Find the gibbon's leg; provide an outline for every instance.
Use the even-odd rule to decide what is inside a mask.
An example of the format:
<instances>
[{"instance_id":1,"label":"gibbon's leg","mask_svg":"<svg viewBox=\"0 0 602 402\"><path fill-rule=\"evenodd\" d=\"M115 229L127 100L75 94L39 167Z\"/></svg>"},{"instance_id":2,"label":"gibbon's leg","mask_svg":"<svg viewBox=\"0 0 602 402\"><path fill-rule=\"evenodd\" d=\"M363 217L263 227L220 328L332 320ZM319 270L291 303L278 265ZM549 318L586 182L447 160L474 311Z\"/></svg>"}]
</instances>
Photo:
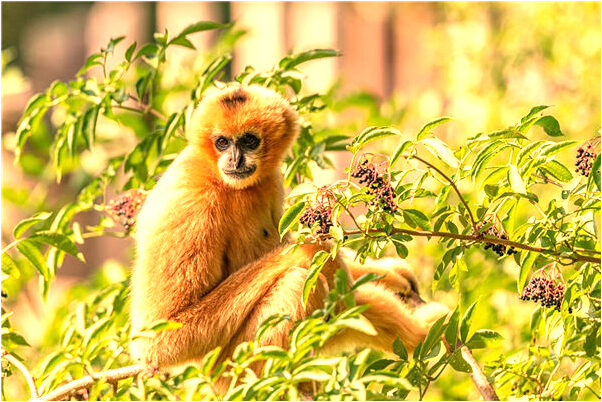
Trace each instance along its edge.
<instances>
[{"instance_id":1,"label":"gibbon's leg","mask_svg":"<svg viewBox=\"0 0 602 402\"><path fill-rule=\"evenodd\" d=\"M397 295L384 284L380 283L367 283L356 289L356 304L361 305L367 304L371 305L363 314L373 325L378 334L374 336L345 329L327 343L327 352L358 347L372 347L392 353L392 346L396 337L400 338L406 348L410 351L414 349L418 343L422 341L433 323L450 311L443 305L435 302L425 303L416 308L411 308L401 301Z\"/></svg>"},{"instance_id":2,"label":"gibbon's leg","mask_svg":"<svg viewBox=\"0 0 602 402\"><path fill-rule=\"evenodd\" d=\"M304 245L291 252L282 253L285 248L278 249L235 272L227 278L214 289L195 304L166 319L184 324L179 329L158 332L154 337L138 347L144 349L142 353L135 354L146 356L146 362L159 367L173 365L200 358L217 346L227 347L231 339L239 333L244 324L243 334L254 329L253 325L246 324L248 319L253 318L259 323L261 317L270 312L271 307L278 303L276 298L282 295L291 276L295 279L293 287L298 288L302 275L294 272L305 271L309 268L314 254L325 247L314 245ZM324 268L324 272L335 272L338 262L329 260ZM273 303L268 303L262 308L262 299L274 297ZM288 298L292 304L294 298L292 294ZM256 311L255 317L249 316ZM296 295L300 301L300 292Z\"/></svg>"},{"instance_id":3,"label":"gibbon's leg","mask_svg":"<svg viewBox=\"0 0 602 402\"><path fill-rule=\"evenodd\" d=\"M256 305L237 333L220 353L219 362L231 357L235 349L240 343L254 339L257 330L266 319L275 314L287 315L292 319L286 320L266 330L260 341L260 345L272 345L286 348L289 333L295 322L308 317L316 310L323 307L324 301L328 292L328 285L325 277L321 273L314 291L309 294L306 309L301 304L303 288L308 273L308 269L296 268L291 268L272 285L264 296ZM226 393L231 382L231 378L221 377L215 384L215 389L222 395ZM263 366L263 362L255 362L250 367L258 376Z\"/></svg>"},{"instance_id":4,"label":"gibbon's leg","mask_svg":"<svg viewBox=\"0 0 602 402\"><path fill-rule=\"evenodd\" d=\"M258 303L245 321L236 335L230 342L228 349L232 351L242 342L254 339L256 331L266 319L275 314L289 316L291 320L286 320L273 327L269 328L263 335L260 342L263 345L272 345L286 347L289 333L295 322L308 317L316 310L322 308L328 292L328 285L325 277L321 273L315 289L309 295L306 307L302 307L302 297L303 289L309 270L300 268L292 268L273 284L262 299Z\"/></svg>"}]
</instances>

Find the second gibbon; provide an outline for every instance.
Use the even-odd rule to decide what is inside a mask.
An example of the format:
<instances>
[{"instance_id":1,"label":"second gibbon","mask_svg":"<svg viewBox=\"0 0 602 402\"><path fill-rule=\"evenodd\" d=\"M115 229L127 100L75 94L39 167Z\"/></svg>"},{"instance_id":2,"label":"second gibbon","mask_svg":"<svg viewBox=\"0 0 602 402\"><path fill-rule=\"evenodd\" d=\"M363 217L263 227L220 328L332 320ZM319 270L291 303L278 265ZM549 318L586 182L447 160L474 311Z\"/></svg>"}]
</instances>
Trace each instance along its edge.
<instances>
[{"instance_id":1,"label":"second gibbon","mask_svg":"<svg viewBox=\"0 0 602 402\"><path fill-rule=\"evenodd\" d=\"M229 356L240 342L253 339L255 331L264 320L274 314L287 314L294 320L303 319L322 306L337 269L346 269L354 280L368 271L386 275L379 282L362 285L355 291L356 303L371 305L365 314L379 334L372 336L348 330L331 340L330 347L369 346L390 352L395 338L399 337L408 349L412 349L423 339L433 321L446 313L445 307L436 303L425 303L419 298L416 282L410 270L396 261L374 262L362 265L351 262L346 265L342 256L328 262L322 271L315 291L310 296L305 309L301 302L302 289L314 254L329 247L316 244L303 245L291 252L285 252L286 245L281 245L277 228L282 211L284 193L280 168L282 159L298 133L298 116L289 104L275 92L262 87L234 85L206 97L194 114L188 136L189 144L166 171L149 195L137 219L137 254L131 280L131 319L133 331L139 331L160 318L182 323L179 329L160 332L155 338L135 340L130 347L133 357L154 366L166 367L199 359L217 346L223 347L222 356ZM261 342L285 347L292 322L286 321L268 331Z\"/></svg>"}]
</instances>

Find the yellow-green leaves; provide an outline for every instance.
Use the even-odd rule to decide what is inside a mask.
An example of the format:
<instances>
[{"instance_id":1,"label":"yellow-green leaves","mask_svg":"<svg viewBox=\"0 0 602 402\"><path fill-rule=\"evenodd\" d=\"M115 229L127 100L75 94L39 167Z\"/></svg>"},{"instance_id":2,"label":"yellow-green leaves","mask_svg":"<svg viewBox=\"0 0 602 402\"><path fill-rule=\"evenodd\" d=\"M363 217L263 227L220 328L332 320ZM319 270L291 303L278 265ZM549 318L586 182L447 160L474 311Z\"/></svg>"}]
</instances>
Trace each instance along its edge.
<instances>
[{"instance_id":1,"label":"yellow-green leaves","mask_svg":"<svg viewBox=\"0 0 602 402\"><path fill-rule=\"evenodd\" d=\"M417 135L416 139L419 141L432 134L434 128L451 120L453 120L449 117L440 117L428 123L424 126L422 128Z\"/></svg>"},{"instance_id":2,"label":"yellow-green leaves","mask_svg":"<svg viewBox=\"0 0 602 402\"><path fill-rule=\"evenodd\" d=\"M458 160L451 149L444 142L437 138L426 138L420 141L431 153L452 168L456 169L460 165Z\"/></svg>"},{"instance_id":3,"label":"yellow-green leaves","mask_svg":"<svg viewBox=\"0 0 602 402\"><path fill-rule=\"evenodd\" d=\"M512 165L509 165L508 174L508 179L510 186L515 193L522 194L526 194L527 192L522 178L516 166Z\"/></svg>"},{"instance_id":4,"label":"yellow-green leaves","mask_svg":"<svg viewBox=\"0 0 602 402\"><path fill-rule=\"evenodd\" d=\"M44 221L50 217L53 214L49 212L38 212L32 216L21 221L17 224L13 230L13 236L17 239L23 235L29 228L39 223Z\"/></svg>"},{"instance_id":5,"label":"yellow-green leaves","mask_svg":"<svg viewBox=\"0 0 602 402\"><path fill-rule=\"evenodd\" d=\"M305 201L300 201L288 208L282 216L279 222L279 226L278 228L281 240L287 232L297 223L306 205Z\"/></svg>"},{"instance_id":6,"label":"yellow-green leaves","mask_svg":"<svg viewBox=\"0 0 602 402\"><path fill-rule=\"evenodd\" d=\"M309 272L304 285L303 289L302 302L304 307L306 306L310 293L315 289L318 278L320 273L326 262L330 258L330 253L320 250L314 256L312 260L311 264L309 268Z\"/></svg>"},{"instance_id":7,"label":"yellow-green leaves","mask_svg":"<svg viewBox=\"0 0 602 402\"><path fill-rule=\"evenodd\" d=\"M388 137L395 136L400 136L402 135L400 131L392 127L368 127L352 140L349 150L354 153L369 143L376 140Z\"/></svg>"}]
</instances>

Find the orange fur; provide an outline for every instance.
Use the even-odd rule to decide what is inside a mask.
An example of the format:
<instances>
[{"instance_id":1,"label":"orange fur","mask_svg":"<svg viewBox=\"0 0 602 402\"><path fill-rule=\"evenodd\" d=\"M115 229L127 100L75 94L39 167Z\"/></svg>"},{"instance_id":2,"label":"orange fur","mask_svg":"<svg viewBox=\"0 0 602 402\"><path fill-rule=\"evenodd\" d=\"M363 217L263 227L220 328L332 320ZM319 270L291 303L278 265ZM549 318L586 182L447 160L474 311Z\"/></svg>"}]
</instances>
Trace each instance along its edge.
<instances>
[{"instance_id":1,"label":"orange fur","mask_svg":"<svg viewBox=\"0 0 602 402\"><path fill-rule=\"evenodd\" d=\"M315 252L329 247L312 244L304 245L289 252L280 244L277 227L282 212L283 190L280 169L282 158L298 133L297 114L276 92L260 87L235 85L208 96L195 112L188 135L190 144L175 160L150 193L137 219L137 255L131 279L131 319L133 332L139 331L159 319L169 319L183 324L179 329L161 332L153 338L141 338L132 342L131 351L134 358L157 366L169 366L196 360L215 347L222 346L226 356L240 342L252 339L256 329L264 319L275 313L290 315L294 320L303 319L322 306L324 296L331 286L335 270L346 267L341 258L327 262L319 283L306 308L299 303L307 271ZM345 342L370 345L390 351L393 339L398 336L411 348L424 336L432 319L423 319L401 301L394 292L411 293L413 276L397 268L375 267L376 271L387 275L379 284L366 284L357 290L358 304L372 304L366 314L380 333L374 337L350 333L341 335L330 344L334 347ZM216 138L225 134L234 141L250 131L259 137L261 145L246 156L245 163L257 165L254 173L239 180L223 171L228 155L217 150ZM284 346L291 323L284 323L268 330L263 342ZM371 269L352 264L353 278Z\"/></svg>"}]
</instances>

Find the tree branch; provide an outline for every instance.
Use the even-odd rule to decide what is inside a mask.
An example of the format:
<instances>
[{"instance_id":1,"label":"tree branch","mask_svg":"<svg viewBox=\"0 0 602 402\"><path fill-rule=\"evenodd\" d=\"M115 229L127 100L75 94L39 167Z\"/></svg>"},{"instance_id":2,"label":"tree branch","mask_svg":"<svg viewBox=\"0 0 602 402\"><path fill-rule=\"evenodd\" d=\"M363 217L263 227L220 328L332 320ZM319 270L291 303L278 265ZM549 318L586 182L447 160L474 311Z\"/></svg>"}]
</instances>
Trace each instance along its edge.
<instances>
[{"instance_id":1,"label":"tree branch","mask_svg":"<svg viewBox=\"0 0 602 402\"><path fill-rule=\"evenodd\" d=\"M461 201L464 205L469 215L474 231L477 231L477 225L471 210L467 202L464 198L456 185L453 180L442 171L433 165L429 162L416 155L413 155L410 157L418 160L423 163L437 172L448 181L458 196Z\"/></svg>"},{"instance_id":2,"label":"tree branch","mask_svg":"<svg viewBox=\"0 0 602 402\"><path fill-rule=\"evenodd\" d=\"M36 400L45 401L51 401L62 400L77 391L89 387L99 380L105 380L108 382L114 382L123 379L136 376L141 373L147 370L147 366L138 364L115 369L108 370L103 372L95 373L93 376L89 375L76 380L72 381L57 388L47 394L35 398Z\"/></svg>"},{"instance_id":3,"label":"tree branch","mask_svg":"<svg viewBox=\"0 0 602 402\"><path fill-rule=\"evenodd\" d=\"M487 378L482 369L474 357L470 349L466 345L462 345L460 349L462 356L467 363L471 366L472 370L470 376L475 386L485 401L498 401L500 400L494 389Z\"/></svg>"},{"instance_id":4,"label":"tree branch","mask_svg":"<svg viewBox=\"0 0 602 402\"><path fill-rule=\"evenodd\" d=\"M5 352L2 356L4 358L16 368L20 371L26 380L29 388L32 400L39 397L38 391L36 386L34 377L31 374L25 365L15 357L9 353Z\"/></svg>"},{"instance_id":5,"label":"tree branch","mask_svg":"<svg viewBox=\"0 0 602 402\"><path fill-rule=\"evenodd\" d=\"M600 253L594 257L582 255L574 252L572 256L561 256L560 253L554 250L528 245L495 237L485 236L481 234L474 234L470 235L447 232L431 231L403 229L399 228L394 228L389 234L403 233L414 236L429 237L440 237L477 242L485 242L493 244L500 244L519 249L537 252L570 259L574 261L589 262L597 264L601 263L601 257ZM372 233L382 233L382 230L375 229L371 229L367 231L359 230L345 231L345 235L350 235Z\"/></svg>"}]
</instances>

